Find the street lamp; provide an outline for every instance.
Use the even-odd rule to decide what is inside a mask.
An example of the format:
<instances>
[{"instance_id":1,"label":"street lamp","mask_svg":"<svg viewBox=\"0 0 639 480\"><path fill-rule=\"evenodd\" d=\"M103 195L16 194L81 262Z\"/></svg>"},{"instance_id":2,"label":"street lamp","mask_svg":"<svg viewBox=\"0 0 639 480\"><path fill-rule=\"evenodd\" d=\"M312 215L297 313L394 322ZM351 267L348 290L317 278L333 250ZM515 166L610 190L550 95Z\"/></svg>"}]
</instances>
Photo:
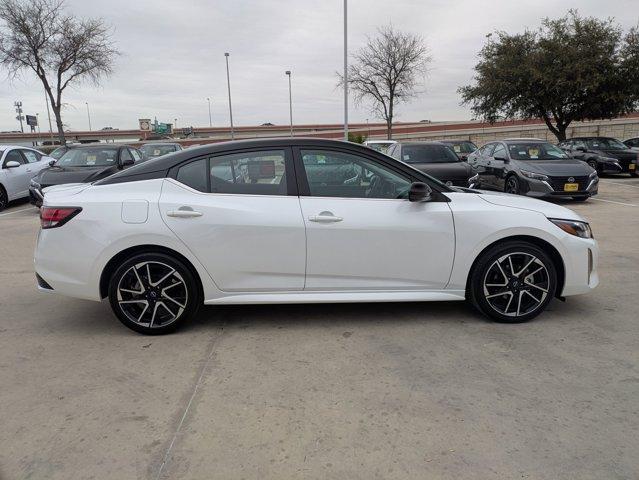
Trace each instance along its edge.
<instances>
[{"instance_id":1,"label":"street lamp","mask_svg":"<svg viewBox=\"0 0 639 480\"><path fill-rule=\"evenodd\" d=\"M347 0L344 0L344 60L344 71L343 75L344 85L344 139L348 142L348 76L347 43Z\"/></svg>"},{"instance_id":2,"label":"street lamp","mask_svg":"<svg viewBox=\"0 0 639 480\"><path fill-rule=\"evenodd\" d=\"M226 62L227 84L228 93L229 107L230 122L231 132L231 138L234 139L234 134L233 117L232 113L231 90L230 84L229 63L229 52L224 53Z\"/></svg>"},{"instance_id":3,"label":"street lamp","mask_svg":"<svg viewBox=\"0 0 639 480\"><path fill-rule=\"evenodd\" d=\"M288 70L284 73L288 76L289 92L289 102L290 124L290 135L292 138L293 134L293 126L292 107L292 103L291 82L291 72L292 71Z\"/></svg>"},{"instance_id":4,"label":"street lamp","mask_svg":"<svg viewBox=\"0 0 639 480\"><path fill-rule=\"evenodd\" d=\"M208 105L209 121L210 127L212 127L212 123L211 108L211 102L210 97L207 97L206 99L208 103Z\"/></svg>"},{"instance_id":5,"label":"street lamp","mask_svg":"<svg viewBox=\"0 0 639 480\"><path fill-rule=\"evenodd\" d=\"M91 123L91 119L90 115L89 106L88 102L85 102L87 111L88 121L89 127L89 131L93 130L92 129Z\"/></svg>"}]
</instances>

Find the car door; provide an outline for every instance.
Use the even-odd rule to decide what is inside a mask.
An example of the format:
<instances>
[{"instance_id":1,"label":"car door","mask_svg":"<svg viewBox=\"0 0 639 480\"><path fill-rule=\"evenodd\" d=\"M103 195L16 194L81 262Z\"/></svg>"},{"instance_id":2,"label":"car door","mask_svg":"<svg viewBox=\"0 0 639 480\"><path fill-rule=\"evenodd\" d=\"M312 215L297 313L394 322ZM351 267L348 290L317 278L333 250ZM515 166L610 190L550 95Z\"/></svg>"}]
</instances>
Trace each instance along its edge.
<instances>
[{"instance_id":1,"label":"car door","mask_svg":"<svg viewBox=\"0 0 639 480\"><path fill-rule=\"evenodd\" d=\"M398 167L365 154L324 147L310 148L295 148L296 167L299 183L301 208L306 230L306 277L305 290L316 291L443 289L447 284L452 265L455 241L452 214L446 201L410 202L405 198L413 178ZM349 169L355 175L339 184L326 184L322 180L337 169Z\"/></svg>"},{"instance_id":2,"label":"car door","mask_svg":"<svg viewBox=\"0 0 639 480\"><path fill-rule=\"evenodd\" d=\"M493 186L492 179L489 169L492 151L494 150L495 144L493 143L488 143L480 148L475 155L471 157L469 162L476 170L480 177L480 184L482 188Z\"/></svg>"},{"instance_id":3,"label":"car door","mask_svg":"<svg viewBox=\"0 0 639 480\"><path fill-rule=\"evenodd\" d=\"M490 170L490 175L492 179L492 184L496 189L502 191L504 188L506 164L508 161L508 153L504 144L500 142L495 145L495 147L493 151L491 160L488 162Z\"/></svg>"},{"instance_id":4,"label":"car door","mask_svg":"<svg viewBox=\"0 0 639 480\"><path fill-rule=\"evenodd\" d=\"M28 196L28 190L29 184L32 174L32 169L29 165L27 160L22 154L20 149L10 149L5 155L2 166L4 173L4 184L9 200L11 200ZM21 164L17 167L10 168L6 166L10 162L16 162Z\"/></svg>"},{"instance_id":5,"label":"car door","mask_svg":"<svg viewBox=\"0 0 639 480\"><path fill-rule=\"evenodd\" d=\"M163 186L159 206L163 221L184 243L205 267L220 290L230 292L283 291L303 290L304 285L306 254L306 238L293 170L290 148L270 148L223 154L196 159L173 169Z\"/></svg>"},{"instance_id":6,"label":"car door","mask_svg":"<svg viewBox=\"0 0 639 480\"><path fill-rule=\"evenodd\" d=\"M28 162L28 166L27 170L30 170L31 175L31 179L44 168L49 167L48 162L53 159L46 156L35 150L27 149L22 149L21 152Z\"/></svg>"}]
</instances>

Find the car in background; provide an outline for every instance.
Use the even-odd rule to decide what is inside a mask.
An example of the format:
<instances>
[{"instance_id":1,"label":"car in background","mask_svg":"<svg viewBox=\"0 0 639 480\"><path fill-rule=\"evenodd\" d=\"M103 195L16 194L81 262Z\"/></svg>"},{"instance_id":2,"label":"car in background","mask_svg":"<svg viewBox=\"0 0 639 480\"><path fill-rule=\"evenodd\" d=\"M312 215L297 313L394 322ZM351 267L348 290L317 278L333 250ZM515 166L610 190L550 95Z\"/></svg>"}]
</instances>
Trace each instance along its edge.
<instances>
[{"instance_id":1,"label":"car in background","mask_svg":"<svg viewBox=\"0 0 639 480\"><path fill-rule=\"evenodd\" d=\"M360 145L335 140L290 137L223 142L190 149L137 165L97 182L52 190L45 195L34 261L39 290L98 302L107 297L114 313L125 326L145 334L170 333L195 315L201 305L469 300L482 314L500 322L523 322L539 315L553 298L586 293L598 286L598 247L588 223L576 213L559 205L523 197L450 188L406 164ZM327 182L338 171L356 173L336 183Z\"/></svg>"},{"instance_id":2,"label":"car in background","mask_svg":"<svg viewBox=\"0 0 639 480\"><path fill-rule=\"evenodd\" d=\"M145 160L143 154L136 148L125 145L103 144L94 144L78 146L71 145L61 157L49 166L43 169L35 176L31 180L28 190L30 201L33 205L41 206L46 188L58 185L74 183L90 183L109 176L134 164Z\"/></svg>"},{"instance_id":3,"label":"car in background","mask_svg":"<svg viewBox=\"0 0 639 480\"><path fill-rule=\"evenodd\" d=\"M48 167L49 163L52 159L36 149L21 146L9 145L0 145L0 211L7 207L9 202L15 200L28 197L31 178L36 175L43 169Z\"/></svg>"},{"instance_id":4,"label":"car in background","mask_svg":"<svg viewBox=\"0 0 639 480\"><path fill-rule=\"evenodd\" d=\"M479 188L498 190L513 194L542 198L559 197L570 197L575 200L583 201L598 193L598 176L596 170L579 160L573 159L558 147L544 140L534 139L507 139L487 143L469 156L468 163L477 169L479 177Z\"/></svg>"},{"instance_id":5,"label":"car in background","mask_svg":"<svg viewBox=\"0 0 639 480\"><path fill-rule=\"evenodd\" d=\"M632 176L637 176L637 161L639 154L617 139L610 137L575 137L559 143L560 148L564 149L572 158L578 159L587 163L599 173L628 173Z\"/></svg>"},{"instance_id":6,"label":"car in background","mask_svg":"<svg viewBox=\"0 0 639 480\"><path fill-rule=\"evenodd\" d=\"M389 150L388 155L409 165L435 178L449 186L473 187L479 179L475 170L468 163L461 161L450 146L441 142L403 142L393 145Z\"/></svg>"},{"instance_id":7,"label":"car in background","mask_svg":"<svg viewBox=\"0 0 639 480\"><path fill-rule=\"evenodd\" d=\"M636 151L639 151L639 137L633 137L635 138L631 138L624 141L623 142L626 146Z\"/></svg>"},{"instance_id":8,"label":"car in background","mask_svg":"<svg viewBox=\"0 0 639 480\"><path fill-rule=\"evenodd\" d=\"M458 157L463 161L467 161L468 155L476 150L477 150L477 146L472 142L467 140L440 140L439 142L450 146Z\"/></svg>"},{"instance_id":9,"label":"car in background","mask_svg":"<svg viewBox=\"0 0 639 480\"><path fill-rule=\"evenodd\" d=\"M154 143L148 143L144 144L140 147L140 151L144 154L147 159L155 158L164 155L183 150L182 146L178 143L160 142Z\"/></svg>"},{"instance_id":10,"label":"car in background","mask_svg":"<svg viewBox=\"0 0 639 480\"><path fill-rule=\"evenodd\" d=\"M391 140L367 140L362 144L372 149L382 153L387 153L389 148L393 145L397 143L397 141Z\"/></svg>"}]
</instances>

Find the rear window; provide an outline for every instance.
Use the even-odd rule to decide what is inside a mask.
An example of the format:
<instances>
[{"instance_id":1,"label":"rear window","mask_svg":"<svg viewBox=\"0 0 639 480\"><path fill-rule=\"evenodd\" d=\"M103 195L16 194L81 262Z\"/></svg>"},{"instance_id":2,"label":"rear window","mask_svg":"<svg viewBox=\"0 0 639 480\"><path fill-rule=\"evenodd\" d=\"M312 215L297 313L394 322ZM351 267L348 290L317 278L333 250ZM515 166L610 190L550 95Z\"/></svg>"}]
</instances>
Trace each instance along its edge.
<instances>
[{"instance_id":1,"label":"rear window","mask_svg":"<svg viewBox=\"0 0 639 480\"><path fill-rule=\"evenodd\" d=\"M173 145L143 145L140 149L147 157L152 158L158 157L166 154L175 152L178 149Z\"/></svg>"},{"instance_id":2,"label":"rear window","mask_svg":"<svg viewBox=\"0 0 639 480\"><path fill-rule=\"evenodd\" d=\"M441 145L407 145L402 148L401 160L409 164L420 163L444 163L459 162L460 160L449 146Z\"/></svg>"}]
</instances>

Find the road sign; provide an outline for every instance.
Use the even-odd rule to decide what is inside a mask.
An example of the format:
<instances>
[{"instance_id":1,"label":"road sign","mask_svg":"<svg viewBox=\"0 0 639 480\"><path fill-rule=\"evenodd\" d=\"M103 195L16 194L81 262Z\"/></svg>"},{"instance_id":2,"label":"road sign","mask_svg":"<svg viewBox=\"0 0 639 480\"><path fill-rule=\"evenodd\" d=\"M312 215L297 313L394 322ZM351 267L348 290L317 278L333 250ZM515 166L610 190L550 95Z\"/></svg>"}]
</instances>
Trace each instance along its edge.
<instances>
[{"instance_id":1,"label":"road sign","mask_svg":"<svg viewBox=\"0 0 639 480\"><path fill-rule=\"evenodd\" d=\"M26 121L27 125L34 127L38 125L38 120L36 116L30 115L26 115Z\"/></svg>"}]
</instances>

